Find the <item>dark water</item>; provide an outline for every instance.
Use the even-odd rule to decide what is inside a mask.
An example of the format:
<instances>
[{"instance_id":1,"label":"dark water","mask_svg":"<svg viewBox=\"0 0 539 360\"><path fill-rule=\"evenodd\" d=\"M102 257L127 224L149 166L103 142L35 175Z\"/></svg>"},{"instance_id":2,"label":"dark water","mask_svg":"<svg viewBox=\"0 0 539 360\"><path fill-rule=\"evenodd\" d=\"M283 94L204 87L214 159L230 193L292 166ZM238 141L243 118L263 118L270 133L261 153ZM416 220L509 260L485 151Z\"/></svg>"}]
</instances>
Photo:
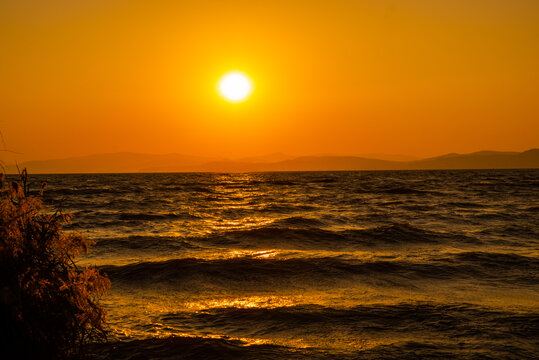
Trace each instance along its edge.
<instances>
[{"instance_id":1,"label":"dark water","mask_svg":"<svg viewBox=\"0 0 539 360\"><path fill-rule=\"evenodd\" d=\"M87 234L98 243L81 263L99 266L112 279L111 293L105 300L112 340L120 343L99 349L99 357L127 358L141 352L150 358L241 358L264 359L317 358L532 358L538 355L539 337L539 170L495 170L483 171L338 172L231 174L130 174L33 176L35 187L45 178L48 182L46 201L70 211L76 216L70 228ZM165 338L175 334L182 338Z\"/></svg>"}]
</instances>

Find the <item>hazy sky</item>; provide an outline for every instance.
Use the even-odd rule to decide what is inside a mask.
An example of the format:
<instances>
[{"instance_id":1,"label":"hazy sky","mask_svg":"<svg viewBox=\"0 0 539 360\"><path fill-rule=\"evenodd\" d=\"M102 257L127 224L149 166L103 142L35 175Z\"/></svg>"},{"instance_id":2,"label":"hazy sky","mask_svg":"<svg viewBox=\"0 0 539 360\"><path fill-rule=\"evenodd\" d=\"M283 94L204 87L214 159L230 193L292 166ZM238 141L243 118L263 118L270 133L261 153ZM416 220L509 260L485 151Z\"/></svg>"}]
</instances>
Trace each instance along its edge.
<instances>
[{"instance_id":1,"label":"hazy sky","mask_svg":"<svg viewBox=\"0 0 539 360\"><path fill-rule=\"evenodd\" d=\"M40 159L122 151L240 157L279 151L294 154L336 154L397 153L424 156L489 149L522 151L539 145L539 0L384 0L266 1L92 0L0 0L0 129L8 149L22 153L19 159ZM216 81L229 69L247 72L256 86L250 100L237 104L226 103L216 92Z\"/></svg>"}]
</instances>

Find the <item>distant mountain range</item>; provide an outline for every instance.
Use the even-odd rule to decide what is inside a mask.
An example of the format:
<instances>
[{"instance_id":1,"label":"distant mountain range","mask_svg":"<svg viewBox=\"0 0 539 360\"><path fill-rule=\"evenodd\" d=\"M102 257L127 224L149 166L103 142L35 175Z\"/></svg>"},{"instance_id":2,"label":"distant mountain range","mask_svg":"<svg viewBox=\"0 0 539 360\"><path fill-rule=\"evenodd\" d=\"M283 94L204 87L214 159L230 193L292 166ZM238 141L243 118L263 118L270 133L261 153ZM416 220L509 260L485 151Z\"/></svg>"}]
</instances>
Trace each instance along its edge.
<instances>
[{"instance_id":1,"label":"distant mountain range","mask_svg":"<svg viewBox=\"0 0 539 360\"><path fill-rule=\"evenodd\" d=\"M175 154L157 155L134 153L123 153L103 154L69 158L40 161L32 161L19 164L20 169L27 168L29 173L114 173L137 172L252 172L275 171L327 171L350 170L409 170L432 169L489 169L512 168L539 168L539 149L533 149L523 152L507 152L483 151L466 154L447 154L442 156L417 160L400 161L356 156L307 156L295 157L278 153L265 156L230 160L222 158L208 158ZM13 165L7 167L7 173L17 173L17 168Z\"/></svg>"}]
</instances>

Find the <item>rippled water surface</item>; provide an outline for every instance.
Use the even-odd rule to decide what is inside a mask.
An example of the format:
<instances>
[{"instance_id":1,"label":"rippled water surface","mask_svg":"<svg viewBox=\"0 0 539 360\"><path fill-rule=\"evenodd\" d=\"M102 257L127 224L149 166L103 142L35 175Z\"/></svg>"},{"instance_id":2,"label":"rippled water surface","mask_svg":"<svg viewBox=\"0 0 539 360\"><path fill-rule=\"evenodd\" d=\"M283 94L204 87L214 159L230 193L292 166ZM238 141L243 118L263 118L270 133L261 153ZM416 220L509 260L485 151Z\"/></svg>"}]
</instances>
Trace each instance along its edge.
<instances>
[{"instance_id":1,"label":"rippled water surface","mask_svg":"<svg viewBox=\"0 0 539 360\"><path fill-rule=\"evenodd\" d=\"M44 175L31 178L36 189L42 180L47 180L46 202L74 213L74 220L69 229L83 232L97 242L82 264L99 266L112 280L111 294L105 299L112 338L122 342L113 350L103 350L107 357L126 357L149 350L153 357L286 359L295 358L461 357L530 358L536 355L539 345L539 170L495 170L489 171L333 172L233 174L132 174ZM160 339L175 334L185 337Z\"/></svg>"}]
</instances>

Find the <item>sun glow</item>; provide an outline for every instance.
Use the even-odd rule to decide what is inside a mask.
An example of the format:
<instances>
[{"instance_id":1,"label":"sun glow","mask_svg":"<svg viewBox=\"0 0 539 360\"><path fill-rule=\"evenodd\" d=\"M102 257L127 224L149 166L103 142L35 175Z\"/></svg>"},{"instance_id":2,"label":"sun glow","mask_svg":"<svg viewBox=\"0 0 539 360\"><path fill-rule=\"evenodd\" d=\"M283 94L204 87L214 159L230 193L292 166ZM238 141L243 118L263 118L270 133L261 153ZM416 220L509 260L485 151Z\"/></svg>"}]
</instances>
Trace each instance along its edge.
<instances>
[{"instance_id":1,"label":"sun glow","mask_svg":"<svg viewBox=\"0 0 539 360\"><path fill-rule=\"evenodd\" d=\"M248 76L241 72L237 71L232 71L222 76L218 83L218 90L222 97L226 99L227 101L235 103L241 102L247 99L252 92L253 88L252 83Z\"/></svg>"}]
</instances>

